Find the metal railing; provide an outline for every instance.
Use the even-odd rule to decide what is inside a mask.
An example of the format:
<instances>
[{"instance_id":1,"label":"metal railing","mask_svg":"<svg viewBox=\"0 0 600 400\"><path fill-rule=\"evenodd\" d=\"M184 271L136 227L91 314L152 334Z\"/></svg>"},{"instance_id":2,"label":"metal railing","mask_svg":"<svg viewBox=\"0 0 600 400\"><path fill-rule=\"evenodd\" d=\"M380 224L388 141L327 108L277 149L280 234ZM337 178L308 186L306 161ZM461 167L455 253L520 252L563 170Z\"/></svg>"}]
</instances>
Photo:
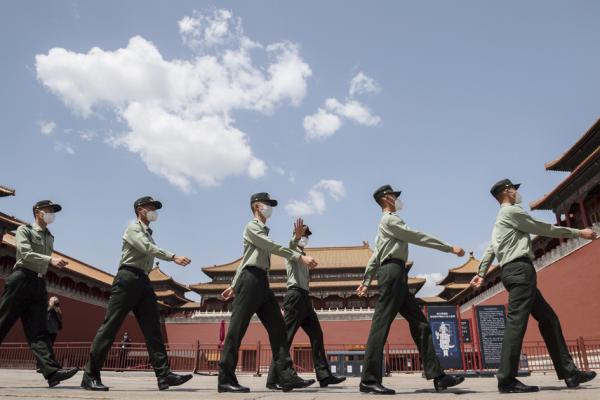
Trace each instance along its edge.
<instances>
[{"instance_id":1,"label":"metal railing","mask_svg":"<svg viewBox=\"0 0 600 400\"><path fill-rule=\"evenodd\" d=\"M171 369L175 371L193 371L199 373L213 374L218 372L218 365L221 355L221 347L216 344L204 344L198 343L166 344ZM110 350L103 369L117 371L152 370L151 363L144 343L132 343L126 347L115 344ZM395 344L387 343L384 349L385 373L415 373L423 370L422 362L415 344ZM272 359L270 346L259 342L255 344L245 344L240 347L237 372L259 375L267 373ZM600 369L600 339L584 339L580 338L566 342L575 363L581 370ZM36 369L36 363L27 343L5 343L0 348L0 368L27 369ZM75 343L65 343L57 342L54 346L55 358L64 367L83 367L88 360L91 343L87 342ZM524 368L530 371L546 371L553 370L553 364L544 342L525 342L522 349ZM338 365L342 362L361 363L365 345L327 344L326 349L330 363ZM313 369L312 352L309 344L294 345L290 352L297 371L301 373L311 373ZM464 350L464 370L483 371L480 352L477 346L466 344Z\"/></svg>"}]
</instances>

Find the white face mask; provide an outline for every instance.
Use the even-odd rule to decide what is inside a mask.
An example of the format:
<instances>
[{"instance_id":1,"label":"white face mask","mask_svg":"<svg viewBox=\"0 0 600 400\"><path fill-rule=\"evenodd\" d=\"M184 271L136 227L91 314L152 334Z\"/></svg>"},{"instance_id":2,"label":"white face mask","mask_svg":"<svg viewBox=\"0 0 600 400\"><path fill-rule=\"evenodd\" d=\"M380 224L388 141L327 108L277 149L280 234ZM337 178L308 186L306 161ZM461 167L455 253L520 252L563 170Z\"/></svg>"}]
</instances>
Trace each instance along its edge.
<instances>
[{"instance_id":1,"label":"white face mask","mask_svg":"<svg viewBox=\"0 0 600 400\"><path fill-rule=\"evenodd\" d=\"M396 198L395 201L395 205L396 211L399 211L403 209L403 203L401 199L400 198Z\"/></svg>"},{"instance_id":2,"label":"white face mask","mask_svg":"<svg viewBox=\"0 0 600 400\"><path fill-rule=\"evenodd\" d=\"M520 193L518 192L516 193L515 204L521 204L522 202L522 197Z\"/></svg>"},{"instance_id":3,"label":"white face mask","mask_svg":"<svg viewBox=\"0 0 600 400\"><path fill-rule=\"evenodd\" d=\"M47 212L42 211L42 217L44 221L46 224L50 224L54 222L55 220L55 213Z\"/></svg>"},{"instance_id":4,"label":"white face mask","mask_svg":"<svg viewBox=\"0 0 600 400\"><path fill-rule=\"evenodd\" d=\"M307 247L309 240L309 238L307 237L303 237L299 240L298 245L298 246L303 248Z\"/></svg>"},{"instance_id":5,"label":"white face mask","mask_svg":"<svg viewBox=\"0 0 600 400\"><path fill-rule=\"evenodd\" d=\"M263 203L260 209L260 213L266 218L270 218L272 214L273 211L271 206L264 204Z\"/></svg>"},{"instance_id":6,"label":"white face mask","mask_svg":"<svg viewBox=\"0 0 600 400\"><path fill-rule=\"evenodd\" d=\"M150 210L146 212L146 217L149 222L152 222L157 220L158 219L158 215L157 211L153 210Z\"/></svg>"}]
</instances>

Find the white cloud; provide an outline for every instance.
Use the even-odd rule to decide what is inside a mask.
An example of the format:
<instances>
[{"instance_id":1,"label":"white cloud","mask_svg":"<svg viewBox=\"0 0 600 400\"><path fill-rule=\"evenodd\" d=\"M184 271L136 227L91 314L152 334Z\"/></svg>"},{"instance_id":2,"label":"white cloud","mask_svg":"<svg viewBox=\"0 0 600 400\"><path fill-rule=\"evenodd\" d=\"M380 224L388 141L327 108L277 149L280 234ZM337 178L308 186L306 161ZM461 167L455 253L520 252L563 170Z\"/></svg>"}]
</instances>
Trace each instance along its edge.
<instances>
[{"instance_id":1,"label":"white cloud","mask_svg":"<svg viewBox=\"0 0 600 400\"><path fill-rule=\"evenodd\" d=\"M83 140L87 141L91 141L97 137L98 135L97 133L90 130L84 130L79 132L79 137Z\"/></svg>"},{"instance_id":2,"label":"white cloud","mask_svg":"<svg viewBox=\"0 0 600 400\"><path fill-rule=\"evenodd\" d=\"M278 166L271 166L270 169L274 172L279 175L285 175L286 173L286 172L282 167Z\"/></svg>"},{"instance_id":3,"label":"white cloud","mask_svg":"<svg viewBox=\"0 0 600 400\"><path fill-rule=\"evenodd\" d=\"M380 121L380 117L371 114L370 110L357 101L353 100L349 100L345 103L341 103L335 98L326 99L325 105L328 110L362 125L369 126L374 126L378 125Z\"/></svg>"},{"instance_id":4,"label":"white cloud","mask_svg":"<svg viewBox=\"0 0 600 400\"><path fill-rule=\"evenodd\" d=\"M263 176L267 168L265 162L254 154L247 134L234 126L233 113L239 110L247 110L269 115L278 107L284 104L298 105L306 95L306 81L312 72L301 56L297 45L286 41L263 46L255 43L243 34L240 20L226 10L215 10L211 15L196 13L179 21L179 30L186 45L206 52L188 60L182 59L166 60L153 43L139 36L131 38L127 46L113 51L93 48L87 53L79 53L61 48L51 48L47 54L36 55L36 68L38 79L70 109L85 118L96 115L99 110L106 109L113 113L118 121L128 124L125 132L111 136L105 141L138 154L150 171L162 177L183 190L191 190L195 185L206 186L216 185L229 176L246 175L255 178ZM252 57L249 50L259 48L268 62L257 64Z\"/></svg>"},{"instance_id":5,"label":"white cloud","mask_svg":"<svg viewBox=\"0 0 600 400\"><path fill-rule=\"evenodd\" d=\"M351 98L358 94L371 94L379 92L380 88L374 80L366 75L362 72L360 72L351 80L349 94Z\"/></svg>"},{"instance_id":6,"label":"white cloud","mask_svg":"<svg viewBox=\"0 0 600 400\"><path fill-rule=\"evenodd\" d=\"M38 124L40 128L40 132L44 135L49 135L53 132L56 127L56 123L52 121L39 121Z\"/></svg>"},{"instance_id":7,"label":"white cloud","mask_svg":"<svg viewBox=\"0 0 600 400\"><path fill-rule=\"evenodd\" d=\"M269 169L278 175L282 176L283 177L287 177L287 179L290 183L294 183L295 181L295 173L292 171L287 171L283 168L279 166L270 166Z\"/></svg>"},{"instance_id":8,"label":"white cloud","mask_svg":"<svg viewBox=\"0 0 600 400\"><path fill-rule=\"evenodd\" d=\"M346 191L343 182L338 180L321 180L310 189L305 200L293 200L287 203L285 208L288 213L293 216L306 216L316 214L323 214L325 211L327 206L326 201L326 195L327 195L337 201L341 200L346 195Z\"/></svg>"},{"instance_id":9,"label":"white cloud","mask_svg":"<svg viewBox=\"0 0 600 400\"><path fill-rule=\"evenodd\" d=\"M150 171L164 177L170 182L185 191L191 190L191 178L200 185L209 186L214 185L227 176L235 174L245 169L250 177L261 177L265 171L265 163L254 157L243 133L230 125L225 123L217 116L206 116L199 119L186 119L171 113L158 106L143 105L139 103L132 103L121 113L131 130L126 136L119 138L115 144L124 146L129 150L140 155Z\"/></svg>"},{"instance_id":10,"label":"white cloud","mask_svg":"<svg viewBox=\"0 0 600 400\"><path fill-rule=\"evenodd\" d=\"M309 139L315 139L324 138L333 135L341 126L342 122L339 116L330 113L319 107L319 110L314 114L305 116L303 123L303 126L306 132L306 137Z\"/></svg>"},{"instance_id":11,"label":"white cloud","mask_svg":"<svg viewBox=\"0 0 600 400\"><path fill-rule=\"evenodd\" d=\"M344 197L345 197L346 193L345 187L342 181L336 180L322 180L314 186L314 190L319 190L327 192L331 197L338 201Z\"/></svg>"},{"instance_id":12,"label":"white cloud","mask_svg":"<svg viewBox=\"0 0 600 400\"><path fill-rule=\"evenodd\" d=\"M203 52L219 46L238 46L243 43L244 46L253 45L260 46L253 42L243 34L241 19L233 16L231 11L223 9L216 9L210 14L203 14L197 11L193 12L191 17L187 16L183 17L178 23L180 34L185 45L198 52Z\"/></svg>"},{"instance_id":13,"label":"white cloud","mask_svg":"<svg viewBox=\"0 0 600 400\"><path fill-rule=\"evenodd\" d=\"M366 93L375 93L379 91L379 88L373 79L360 72L351 80L349 95L343 103L335 98L327 98L322 108L321 106L316 113L304 117L303 124L306 140L319 139L323 139L333 135L341 128L343 121L348 120L352 121L361 125L371 127L379 125L381 118L371 112L367 106L354 99L354 95Z\"/></svg>"},{"instance_id":14,"label":"white cloud","mask_svg":"<svg viewBox=\"0 0 600 400\"><path fill-rule=\"evenodd\" d=\"M54 150L58 152L64 152L70 155L74 155L75 151L71 144L68 142L56 142L54 146Z\"/></svg>"},{"instance_id":15,"label":"white cloud","mask_svg":"<svg viewBox=\"0 0 600 400\"><path fill-rule=\"evenodd\" d=\"M440 273L435 272L433 273L420 274L416 277L427 279L424 285L418 293L418 297L423 297L434 296L441 292L443 288L436 284L441 281L445 276Z\"/></svg>"}]
</instances>

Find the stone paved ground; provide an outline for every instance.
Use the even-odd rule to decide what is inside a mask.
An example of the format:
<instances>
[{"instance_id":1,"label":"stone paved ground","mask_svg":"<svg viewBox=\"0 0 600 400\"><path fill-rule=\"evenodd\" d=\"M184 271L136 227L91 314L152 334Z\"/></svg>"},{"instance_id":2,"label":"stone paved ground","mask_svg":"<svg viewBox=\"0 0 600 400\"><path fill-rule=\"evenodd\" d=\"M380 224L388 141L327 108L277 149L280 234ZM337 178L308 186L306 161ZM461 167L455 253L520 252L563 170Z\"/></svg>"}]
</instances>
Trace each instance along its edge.
<instances>
[{"instance_id":1,"label":"stone paved ground","mask_svg":"<svg viewBox=\"0 0 600 400\"><path fill-rule=\"evenodd\" d=\"M196 375L192 380L183 386L159 392L153 374L145 372L129 372L123 373L107 372L103 374L103 382L112 388L107 392L91 392L80 389L81 372L73 378L52 389L48 388L39 374L29 370L0 370L0 400L5 399L117 399L121 400L136 399L240 399L283 399L312 399L343 400L372 398L374 396L358 393L358 378L350 378L342 385L325 389L317 386L284 394L268 390L264 386L266 377L239 376L240 383L251 388L251 392L247 394L217 394L216 389L216 377ZM567 389L563 382L557 380L553 374L536 374L522 379L525 383L538 385L543 389L539 393L502 395L497 392L495 378L469 378L460 386L439 394L434 392L432 384L419 375L399 374L384 379L384 384L397 391L397 395L389 398L416 399L456 399L465 400L474 399L481 400L502 398L511 400L524 399L583 399L600 400L600 377L576 390ZM305 379L311 377L304 374Z\"/></svg>"}]
</instances>

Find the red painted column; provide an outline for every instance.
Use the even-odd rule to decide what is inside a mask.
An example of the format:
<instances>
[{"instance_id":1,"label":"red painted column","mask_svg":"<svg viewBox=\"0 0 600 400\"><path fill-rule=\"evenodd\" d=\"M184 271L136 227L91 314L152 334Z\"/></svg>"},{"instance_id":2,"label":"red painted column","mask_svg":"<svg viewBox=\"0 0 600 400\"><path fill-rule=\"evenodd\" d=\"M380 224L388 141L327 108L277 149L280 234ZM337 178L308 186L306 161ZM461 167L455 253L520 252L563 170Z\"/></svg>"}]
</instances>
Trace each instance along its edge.
<instances>
[{"instance_id":1,"label":"red painted column","mask_svg":"<svg viewBox=\"0 0 600 400\"><path fill-rule=\"evenodd\" d=\"M570 216L570 209L565 212L565 220L567 227L571 227L572 226L572 222Z\"/></svg>"},{"instance_id":2,"label":"red painted column","mask_svg":"<svg viewBox=\"0 0 600 400\"><path fill-rule=\"evenodd\" d=\"M555 211L556 221L557 219L557 225L561 226L561 214ZM559 238L559 241L561 244L564 243L565 239L561 238Z\"/></svg>"},{"instance_id":3,"label":"red painted column","mask_svg":"<svg viewBox=\"0 0 600 400\"><path fill-rule=\"evenodd\" d=\"M585 228L586 227L590 227L592 225L591 224L588 218L587 213L584 206L584 200L582 197L578 202L579 207L582 218L582 220Z\"/></svg>"}]
</instances>

